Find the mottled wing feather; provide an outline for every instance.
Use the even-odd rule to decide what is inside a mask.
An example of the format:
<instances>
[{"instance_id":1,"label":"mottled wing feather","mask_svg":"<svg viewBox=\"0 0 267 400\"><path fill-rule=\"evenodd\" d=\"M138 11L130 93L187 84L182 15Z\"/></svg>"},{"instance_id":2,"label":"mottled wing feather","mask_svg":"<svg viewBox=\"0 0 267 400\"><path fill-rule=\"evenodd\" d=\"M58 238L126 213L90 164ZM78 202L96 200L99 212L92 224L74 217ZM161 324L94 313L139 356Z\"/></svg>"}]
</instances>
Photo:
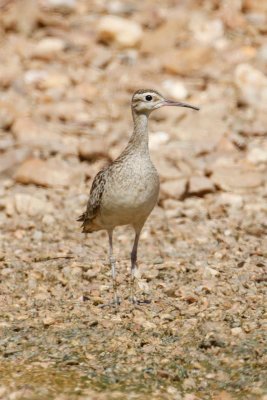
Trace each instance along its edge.
<instances>
[{"instance_id":1,"label":"mottled wing feather","mask_svg":"<svg viewBox=\"0 0 267 400\"><path fill-rule=\"evenodd\" d=\"M107 167L98 172L94 179L91 187L90 194L88 202L86 211L78 218L78 221L82 221L82 227L84 232L87 231L86 227L92 222L97 215L99 211L101 203L101 199L104 191L105 185L107 179L108 173L109 168Z\"/></svg>"}]
</instances>

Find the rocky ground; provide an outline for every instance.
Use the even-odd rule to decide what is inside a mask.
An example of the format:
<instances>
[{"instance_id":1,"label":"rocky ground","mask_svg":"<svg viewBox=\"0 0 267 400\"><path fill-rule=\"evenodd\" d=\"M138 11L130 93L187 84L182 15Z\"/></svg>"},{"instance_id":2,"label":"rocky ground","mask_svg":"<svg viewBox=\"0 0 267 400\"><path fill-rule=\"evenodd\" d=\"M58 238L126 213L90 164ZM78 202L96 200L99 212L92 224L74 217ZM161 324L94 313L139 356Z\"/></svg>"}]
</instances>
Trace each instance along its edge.
<instances>
[{"instance_id":1,"label":"rocky ground","mask_svg":"<svg viewBox=\"0 0 267 400\"><path fill-rule=\"evenodd\" d=\"M267 69L267 2L259 0L154 1L54 0L0 0L0 296L1 300L0 323L0 398L10 400L25 399L89 400L126 399L221 400L246 399L267 400L266 335L267 223L267 78L264 73ZM164 109L153 114L150 123L150 144L152 157L161 177L160 201L143 230L139 254L141 276L138 287L139 296L151 300L150 304L134 307L129 301L129 254L133 239L133 232L127 227L118 228L115 237L115 252L118 260L119 290L123 302L118 309L100 307L112 298L111 278L107 260L107 238L103 231L84 237L76 220L85 207L92 179L97 171L120 153L131 134L130 98L134 90L150 86L171 98L188 101L202 108L198 113L183 109Z\"/></svg>"}]
</instances>

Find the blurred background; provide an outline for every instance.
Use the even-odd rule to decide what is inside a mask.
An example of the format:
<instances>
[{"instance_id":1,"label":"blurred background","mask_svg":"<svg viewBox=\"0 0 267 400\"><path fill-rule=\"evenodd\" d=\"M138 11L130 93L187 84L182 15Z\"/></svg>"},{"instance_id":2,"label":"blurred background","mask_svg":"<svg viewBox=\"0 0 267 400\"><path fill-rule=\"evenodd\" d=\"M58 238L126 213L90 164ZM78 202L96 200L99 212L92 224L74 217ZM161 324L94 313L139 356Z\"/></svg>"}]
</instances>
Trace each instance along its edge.
<instances>
[{"instance_id":1,"label":"blurred background","mask_svg":"<svg viewBox=\"0 0 267 400\"><path fill-rule=\"evenodd\" d=\"M267 4L262 0L204 1L139 1L27 0L13 1L2 0L0 4L0 88L0 146L1 156L0 171L17 183L41 185L47 187L72 186L92 177L98 168L118 155L127 142L132 130L130 108L132 92L140 88L155 88L167 97L190 101L202 108L198 114L182 110L164 110L153 114L151 124L151 148L163 182L173 182L164 184L161 198L178 198L188 193L213 191L217 186L224 190L254 189L263 183L261 173L265 169L267 161L266 135L267 79L265 75L267 60L266 27ZM192 176L200 178L193 180L187 189L183 182L184 177L188 185Z\"/></svg>"},{"instance_id":2,"label":"blurred background","mask_svg":"<svg viewBox=\"0 0 267 400\"><path fill-rule=\"evenodd\" d=\"M160 399L265 399L263 391L263 343L260 329L264 321L264 302L263 287L266 283L267 231L267 2L263 0L16 0L0 0L0 275L2 347L0 373L6 386L0 387L0 398L6 399L10 390L18 394L11 398L33 398L42 389L44 398L52 398L49 387L62 394L62 381L67 392L83 393L81 376L98 387L123 391L111 398L125 398L125 379L129 378L136 398L145 399L139 384ZM123 318L115 317L97 307L111 295L109 269L106 263L107 246L105 232L99 232L85 238L75 220L85 209L92 180L98 170L120 154L132 133L131 96L139 88L154 88L168 98L186 101L200 107L200 111L167 108L154 112L150 119L150 150L162 181L159 202L143 231L140 246L140 269L153 290L154 306L131 313L127 304L120 309ZM118 276L122 297L128 293L129 255L132 239L131 229L122 227L116 234L116 254L119 261ZM29 375L24 370L30 359Z\"/></svg>"}]
</instances>

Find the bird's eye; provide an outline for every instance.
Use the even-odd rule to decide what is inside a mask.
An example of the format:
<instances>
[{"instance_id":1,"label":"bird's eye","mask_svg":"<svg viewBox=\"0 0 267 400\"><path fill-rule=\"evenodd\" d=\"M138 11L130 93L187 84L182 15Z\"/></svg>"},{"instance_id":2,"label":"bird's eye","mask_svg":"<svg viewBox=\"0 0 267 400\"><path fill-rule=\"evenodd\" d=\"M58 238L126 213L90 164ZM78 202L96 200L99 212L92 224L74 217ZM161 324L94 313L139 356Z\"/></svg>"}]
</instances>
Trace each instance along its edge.
<instances>
[{"instance_id":1,"label":"bird's eye","mask_svg":"<svg viewBox=\"0 0 267 400\"><path fill-rule=\"evenodd\" d=\"M148 101L151 101L152 100L152 96L150 95L146 95L145 99Z\"/></svg>"}]
</instances>

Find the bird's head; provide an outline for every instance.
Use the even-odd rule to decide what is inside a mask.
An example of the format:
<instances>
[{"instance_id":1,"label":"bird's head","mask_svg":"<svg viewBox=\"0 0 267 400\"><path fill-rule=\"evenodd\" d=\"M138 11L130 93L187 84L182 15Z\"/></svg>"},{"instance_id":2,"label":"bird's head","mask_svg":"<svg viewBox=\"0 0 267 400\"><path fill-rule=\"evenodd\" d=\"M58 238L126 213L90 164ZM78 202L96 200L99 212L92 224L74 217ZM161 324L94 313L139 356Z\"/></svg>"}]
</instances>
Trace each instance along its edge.
<instances>
[{"instance_id":1,"label":"bird's head","mask_svg":"<svg viewBox=\"0 0 267 400\"><path fill-rule=\"evenodd\" d=\"M154 90L150 89L142 89L137 91L133 94L132 101L132 108L134 113L140 114L144 114L149 115L152 111L161 107L168 106L187 107L195 110L199 110L199 108L186 103L165 99L161 94Z\"/></svg>"}]
</instances>

